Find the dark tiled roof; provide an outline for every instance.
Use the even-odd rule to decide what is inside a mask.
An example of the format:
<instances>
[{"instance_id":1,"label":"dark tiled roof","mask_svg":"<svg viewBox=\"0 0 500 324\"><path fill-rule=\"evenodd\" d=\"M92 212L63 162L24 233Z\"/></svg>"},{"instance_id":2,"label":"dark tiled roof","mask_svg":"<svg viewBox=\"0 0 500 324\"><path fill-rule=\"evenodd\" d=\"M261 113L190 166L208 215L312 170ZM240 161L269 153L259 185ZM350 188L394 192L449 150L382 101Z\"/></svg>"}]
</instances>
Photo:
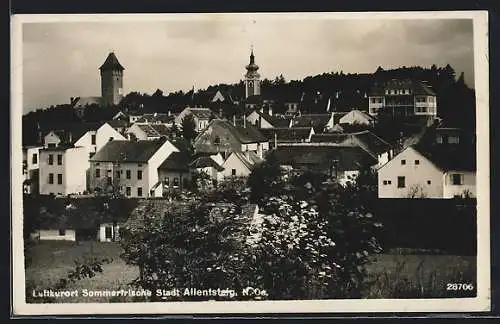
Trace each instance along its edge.
<instances>
[{"instance_id":1,"label":"dark tiled roof","mask_svg":"<svg viewBox=\"0 0 500 324\"><path fill-rule=\"evenodd\" d=\"M111 52L106 59L99 69L102 70L118 70L122 71L125 69L124 68L119 62L114 52Z\"/></svg>"},{"instance_id":2,"label":"dark tiled roof","mask_svg":"<svg viewBox=\"0 0 500 324\"><path fill-rule=\"evenodd\" d=\"M342 133L322 133L320 134L313 134L311 137L311 142L318 143L341 143L347 140L348 140L349 136L348 134Z\"/></svg>"},{"instance_id":3,"label":"dark tiled roof","mask_svg":"<svg viewBox=\"0 0 500 324\"><path fill-rule=\"evenodd\" d=\"M235 134L239 141L244 144L251 143L259 142L263 142L267 141L267 139L258 129L253 126L249 125L246 125L246 127L237 126L235 127L231 125L229 126L233 127L236 131L236 134Z\"/></svg>"},{"instance_id":4,"label":"dark tiled roof","mask_svg":"<svg viewBox=\"0 0 500 324\"><path fill-rule=\"evenodd\" d=\"M454 170L459 171L476 171L476 153L474 145L430 145L422 142L412 146L416 150L438 167L444 171L450 171Z\"/></svg>"},{"instance_id":5,"label":"dark tiled roof","mask_svg":"<svg viewBox=\"0 0 500 324\"><path fill-rule=\"evenodd\" d=\"M139 141L110 141L95 154L91 159L91 161L127 162L147 162L165 142L164 140L141 140Z\"/></svg>"},{"instance_id":6,"label":"dark tiled roof","mask_svg":"<svg viewBox=\"0 0 500 324\"><path fill-rule=\"evenodd\" d=\"M212 111L208 108L187 108L193 115L200 119L208 119L213 115Z\"/></svg>"},{"instance_id":7,"label":"dark tiled roof","mask_svg":"<svg viewBox=\"0 0 500 324\"><path fill-rule=\"evenodd\" d=\"M265 113L261 113L258 109L254 111L263 119L269 122L272 126L277 127L289 127L292 117L280 115L270 115Z\"/></svg>"},{"instance_id":8,"label":"dark tiled roof","mask_svg":"<svg viewBox=\"0 0 500 324\"><path fill-rule=\"evenodd\" d=\"M191 163L191 159L189 155L185 152L172 152L159 167L158 169L174 171L178 171L187 172L189 171L189 164Z\"/></svg>"},{"instance_id":9,"label":"dark tiled roof","mask_svg":"<svg viewBox=\"0 0 500 324\"><path fill-rule=\"evenodd\" d=\"M369 93L370 96L384 96L386 90L411 89L411 95L425 95L436 96L435 92L431 88L425 81L421 81L406 79L394 79L387 82L383 84L374 84Z\"/></svg>"},{"instance_id":10,"label":"dark tiled roof","mask_svg":"<svg viewBox=\"0 0 500 324\"><path fill-rule=\"evenodd\" d=\"M336 159L337 163L337 168L342 171L351 170L356 170L364 166L369 166L377 164L377 159L374 158L365 151L359 147L325 146L308 146L280 146L275 150L276 156L280 164L286 165L299 166L308 166L323 167L327 168L333 166Z\"/></svg>"},{"instance_id":11,"label":"dark tiled roof","mask_svg":"<svg viewBox=\"0 0 500 324\"><path fill-rule=\"evenodd\" d=\"M309 136L311 132L311 127L294 127L290 128L287 127L283 128L276 128L260 129L261 132L267 137L269 141L274 141L276 133L278 143L279 142L302 142L309 139Z\"/></svg>"},{"instance_id":12,"label":"dark tiled roof","mask_svg":"<svg viewBox=\"0 0 500 324\"><path fill-rule=\"evenodd\" d=\"M352 133L351 136L355 137L359 141L360 141L363 147L364 147L374 154L378 154L386 152L391 149L391 145L376 135L369 131L361 131L363 132Z\"/></svg>"},{"instance_id":13,"label":"dark tiled roof","mask_svg":"<svg viewBox=\"0 0 500 324\"><path fill-rule=\"evenodd\" d=\"M177 137L169 139L170 141L179 151L189 154L193 151L193 148L189 141L182 137Z\"/></svg>"},{"instance_id":14,"label":"dark tiled roof","mask_svg":"<svg viewBox=\"0 0 500 324\"><path fill-rule=\"evenodd\" d=\"M107 121L107 122L111 127L116 128L124 128L128 126L128 122L124 120L116 119L112 120Z\"/></svg>"},{"instance_id":15,"label":"dark tiled roof","mask_svg":"<svg viewBox=\"0 0 500 324\"><path fill-rule=\"evenodd\" d=\"M141 122L155 123L157 122L167 124L167 123L171 123L175 120L175 116L171 114L172 115L170 115L163 113L155 113L153 114L145 114L141 116L142 117L137 120L137 122Z\"/></svg>"},{"instance_id":16,"label":"dark tiled roof","mask_svg":"<svg viewBox=\"0 0 500 324\"><path fill-rule=\"evenodd\" d=\"M219 172L224 170L225 169L221 166L211 158L208 156L201 156L197 158L190 164L190 167L195 168L200 168L211 167L215 168Z\"/></svg>"},{"instance_id":17,"label":"dark tiled roof","mask_svg":"<svg viewBox=\"0 0 500 324\"><path fill-rule=\"evenodd\" d=\"M330 119L331 118L331 114L303 114L303 115L295 117L293 121L292 127L310 127L319 128L324 128Z\"/></svg>"}]
</instances>

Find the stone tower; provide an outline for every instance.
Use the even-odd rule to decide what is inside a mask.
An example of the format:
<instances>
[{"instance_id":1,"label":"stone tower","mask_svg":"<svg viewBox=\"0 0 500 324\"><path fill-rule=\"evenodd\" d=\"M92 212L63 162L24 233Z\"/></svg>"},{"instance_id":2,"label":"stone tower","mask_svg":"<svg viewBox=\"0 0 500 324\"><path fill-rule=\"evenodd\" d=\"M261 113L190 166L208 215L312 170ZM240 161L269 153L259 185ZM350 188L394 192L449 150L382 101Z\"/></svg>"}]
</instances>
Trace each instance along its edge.
<instances>
[{"instance_id":1,"label":"stone tower","mask_svg":"<svg viewBox=\"0 0 500 324\"><path fill-rule=\"evenodd\" d=\"M103 106L117 105L123 97L123 74L124 68L119 62L113 51L108 56L104 63L100 66L101 84L101 92L102 102Z\"/></svg>"},{"instance_id":2,"label":"stone tower","mask_svg":"<svg viewBox=\"0 0 500 324\"><path fill-rule=\"evenodd\" d=\"M258 72L259 66L255 64L255 57L253 52L253 48L251 48L250 63L246 67L247 72L245 75L245 90L246 98L250 97L248 96L260 95L260 75Z\"/></svg>"}]
</instances>

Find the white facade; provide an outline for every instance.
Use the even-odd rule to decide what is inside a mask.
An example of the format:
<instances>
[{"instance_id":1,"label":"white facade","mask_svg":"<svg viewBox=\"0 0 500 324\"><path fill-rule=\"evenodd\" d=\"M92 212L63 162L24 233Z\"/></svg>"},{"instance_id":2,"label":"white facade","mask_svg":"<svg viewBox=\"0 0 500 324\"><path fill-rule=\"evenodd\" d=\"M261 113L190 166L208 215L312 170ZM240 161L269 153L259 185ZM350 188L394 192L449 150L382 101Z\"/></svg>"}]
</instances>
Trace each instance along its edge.
<instances>
[{"instance_id":1,"label":"white facade","mask_svg":"<svg viewBox=\"0 0 500 324\"><path fill-rule=\"evenodd\" d=\"M102 223L104 224L100 224L98 232L98 240L101 242L111 242L113 241L113 237L118 238L119 236L119 225L113 226L113 224L111 223Z\"/></svg>"},{"instance_id":2,"label":"white facade","mask_svg":"<svg viewBox=\"0 0 500 324\"><path fill-rule=\"evenodd\" d=\"M39 152L44 147L40 146L32 146L28 147L23 147L23 180L29 180L33 182L29 185L23 187L23 192L27 193L31 193L38 188L38 176L40 155Z\"/></svg>"},{"instance_id":3,"label":"white facade","mask_svg":"<svg viewBox=\"0 0 500 324\"><path fill-rule=\"evenodd\" d=\"M247 122L251 123L252 124L257 127L262 128L268 129L269 128L273 128L275 127L264 118L266 117L264 117L256 111L251 112L246 118Z\"/></svg>"},{"instance_id":4,"label":"white facade","mask_svg":"<svg viewBox=\"0 0 500 324\"><path fill-rule=\"evenodd\" d=\"M61 141L61 139L54 131L50 131L44 138L44 147L48 148L52 148L58 146Z\"/></svg>"},{"instance_id":5,"label":"white facade","mask_svg":"<svg viewBox=\"0 0 500 324\"><path fill-rule=\"evenodd\" d=\"M135 198L150 197L150 190L158 183L159 179L158 168L172 152L177 152L179 151L170 141L166 141L151 157L147 162L122 162L118 163L110 161L94 161L90 162L90 189L94 190L97 188L101 188L107 183L109 178L112 183L116 184L120 187L120 191L127 197Z\"/></svg>"},{"instance_id":6,"label":"white facade","mask_svg":"<svg viewBox=\"0 0 500 324\"><path fill-rule=\"evenodd\" d=\"M155 138L150 137L141 129L137 123L135 123L127 129L126 133L130 138L130 134L133 134L137 140L147 140L158 139L158 137L153 137Z\"/></svg>"},{"instance_id":7,"label":"white facade","mask_svg":"<svg viewBox=\"0 0 500 324\"><path fill-rule=\"evenodd\" d=\"M475 172L457 171L448 171L443 175L444 189L443 198L452 198L456 196L467 197L476 197L476 176Z\"/></svg>"},{"instance_id":8,"label":"white facade","mask_svg":"<svg viewBox=\"0 0 500 324\"><path fill-rule=\"evenodd\" d=\"M225 161L222 166L225 169L221 172L224 178L237 177L248 177L252 170L253 165L257 162L251 158L247 153L231 153Z\"/></svg>"},{"instance_id":9,"label":"white facade","mask_svg":"<svg viewBox=\"0 0 500 324\"><path fill-rule=\"evenodd\" d=\"M193 114L191 110L191 109L195 109L200 110L202 109L206 111L206 113L211 114L211 110L208 108L190 108L188 107L183 110L179 115L175 117L175 123L181 127L182 127L182 121L187 115L192 114L195 124L195 132L199 132L207 127L209 123L210 119L208 118L200 118L195 114Z\"/></svg>"},{"instance_id":10,"label":"white facade","mask_svg":"<svg viewBox=\"0 0 500 324\"><path fill-rule=\"evenodd\" d=\"M76 241L76 234L75 230L71 229L66 229L62 232L58 229L42 229L37 231L37 233L36 238L40 240L64 241Z\"/></svg>"},{"instance_id":11,"label":"white facade","mask_svg":"<svg viewBox=\"0 0 500 324\"><path fill-rule=\"evenodd\" d=\"M88 155L95 153L101 149L108 141L113 140L125 140L127 139L116 130L108 124L105 123L96 130L89 130L82 136L78 139L76 139L75 146L81 146L87 148Z\"/></svg>"},{"instance_id":12,"label":"white facade","mask_svg":"<svg viewBox=\"0 0 500 324\"><path fill-rule=\"evenodd\" d=\"M454 172L445 172L439 168L413 148L408 147L380 168L378 170L378 198L453 198L454 195L463 195L466 189L475 197L475 172L456 171ZM453 177L457 181L453 185ZM461 178L457 183L458 177ZM459 176L450 175L455 174Z\"/></svg>"},{"instance_id":13,"label":"white facade","mask_svg":"<svg viewBox=\"0 0 500 324\"><path fill-rule=\"evenodd\" d=\"M39 193L45 195L52 194L57 195L80 194L87 190L87 171L89 164L87 149L84 147L73 147L64 149L46 149L40 150L39 173Z\"/></svg>"}]
</instances>

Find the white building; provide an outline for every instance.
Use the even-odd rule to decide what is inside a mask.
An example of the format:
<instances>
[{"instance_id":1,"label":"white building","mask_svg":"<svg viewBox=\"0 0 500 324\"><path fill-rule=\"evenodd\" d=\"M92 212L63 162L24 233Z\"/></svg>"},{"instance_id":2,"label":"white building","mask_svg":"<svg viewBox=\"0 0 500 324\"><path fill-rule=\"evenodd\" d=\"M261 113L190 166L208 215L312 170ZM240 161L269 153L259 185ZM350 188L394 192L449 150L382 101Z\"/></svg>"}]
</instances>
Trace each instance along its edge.
<instances>
[{"instance_id":1,"label":"white building","mask_svg":"<svg viewBox=\"0 0 500 324\"><path fill-rule=\"evenodd\" d=\"M370 126L374 124L374 118L367 114L361 111L357 110L353 110L342 116L339 120L339 124L359 125L363 125Z\"/></svg>"},{"instance_id":2,"label":"white building","mask_svg":"<svg viewBox=\"0 0 500 324\"><path fill-rule=\"evenodd\" d=\"M456 196L476 197L476 178L474 153L467 152L457 147L438 146L427 150L416 145L408 147L402 151L378 170L378 198L452 198Z\"/></svg>"},{"instance_id":3,"label":"white building","mask_svg":"<svg viewBox=\"0 0 500 324\"><path fill-rule=\"evenodd\" d=\"M34 146L27 146L23 147L23 192L28 194L38 192L39 178L39 152L41 148L42 150L44 146L36 145Z\"/></svg>"},{"instance_id":4,"label":"white building","mask_svg":"<svg viewBox=\"0 0 500 324\"><path fill-rule=\"evenodd\" d=\"M394 79L382 85L377 85L372 88L369 94L369 114L372 116L377 116L380 109L387 109L389 114L396 117L415 116L437 116L437 105L436 94L427 83L422 81L402 80Z\"/></svg>"},{"instance_id":5,"label":"white building","mask_svg":"<svg viewBox=\"0 0 500 324\"><path fill-rule=\"evenodd\" d=\"M224 178L239 177L248 177L251 173L255 165L259 164L263 161L262 157L251 151L243 152L234 152L229 155L222 165L224 169L222 172Z\"/></svg>"},{"instance_id":6,"label":"white building","mask_svg":"<svg viewBox=\"0 0 500 324\"><path fill-rule=\"evenodd\" d=\"M196 108L186 107L180 114L175 117L175 122L181 129L183 120L187 115L192 115L195 123L195 132L199 132L208 126L209 123L212 116L212 111L208 108Z\"/></svg>"},{"instance_id":7,"label":"white building","mask_svg":"<svg viewBox=\"0 0 500 324\"><path fill-rule=\"evenodd\" d=\"M90 163L90 190L109 190L112 188L119 191L128 197L154 197L161 196L163 187L157 184L160 182L158 169L171 153L180 151L169 140L145 140L143 141L112 141L108 143L91 158Z\"/></svg>"},{"instance_id":8,"label":"white building","mask_svg":"<svg viewBox=\"0 0 500 324\"><path fill-rule=\"evenodd\" d=\"M67 146L60 144L60 146L41 149L39 151L40 155L39 166L39 194L46 195L52 194L56 195L83 194L87 189L87 171L89 166L88 157L88 152L86 147L78 146Z\"/></svg>"}]
</instances>

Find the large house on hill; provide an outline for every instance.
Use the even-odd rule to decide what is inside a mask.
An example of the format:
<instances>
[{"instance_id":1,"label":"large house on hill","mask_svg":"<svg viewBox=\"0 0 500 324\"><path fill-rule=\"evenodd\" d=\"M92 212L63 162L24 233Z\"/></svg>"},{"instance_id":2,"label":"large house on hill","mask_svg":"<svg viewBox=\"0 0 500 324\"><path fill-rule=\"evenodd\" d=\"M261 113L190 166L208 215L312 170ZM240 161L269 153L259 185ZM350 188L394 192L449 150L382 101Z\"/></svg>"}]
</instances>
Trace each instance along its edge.
<instances>
[{"instance_id":1,"label":"large house on hill","mask_svg":"<svg viewBox=\"0 0 500 324\"><path fill-rule=\"evenodd\" d=\"M375 84L369 93L369 114L376 117L381 109L386 109L390 115L395 117L420 116L437 116L437 105L436 94L426 82L406 79L402 80L393 79L382 85Z\"/></svg>"},{"instance_id":2,"label":"large house on hill","mask_svg":"<svg viewBox=\"0 0 500 324\"><path fill-rule=\"evenodd\" d=\"M167 158L174 152L179 152L179 149L167 140L162 139L158 140L128 141L112 141L108 143L90 159L90 189L95 190L98 188L103 192L112 188L116 189L128 197L155 197L162 196L163 186L158 184L161 182L159 169Z\"/></svg>"}]
</instances>

